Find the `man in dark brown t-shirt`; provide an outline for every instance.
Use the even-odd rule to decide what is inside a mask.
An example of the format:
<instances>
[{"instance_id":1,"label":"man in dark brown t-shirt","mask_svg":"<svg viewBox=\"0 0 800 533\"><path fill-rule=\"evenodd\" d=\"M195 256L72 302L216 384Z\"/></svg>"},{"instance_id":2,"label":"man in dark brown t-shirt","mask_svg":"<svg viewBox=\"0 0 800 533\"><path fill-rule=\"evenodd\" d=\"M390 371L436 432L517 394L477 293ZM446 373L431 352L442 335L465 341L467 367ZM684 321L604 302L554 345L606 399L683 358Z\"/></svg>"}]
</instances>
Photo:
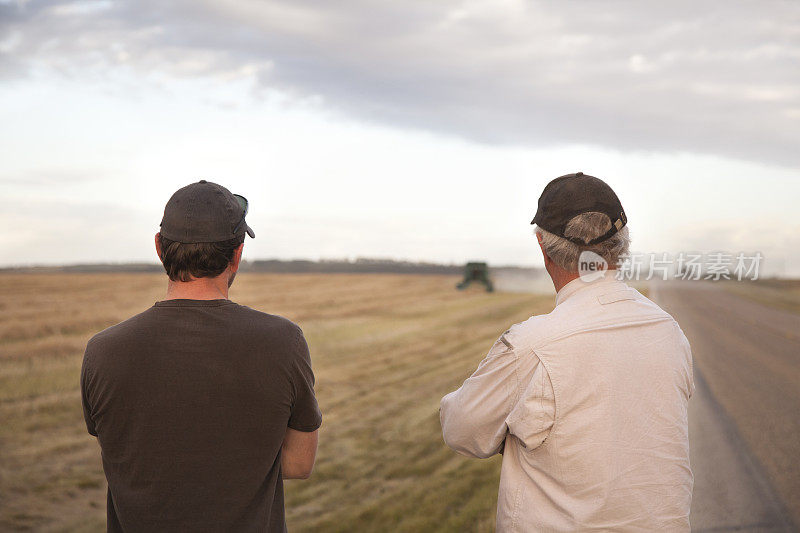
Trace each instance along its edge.
<instances>
[{"instance_id":1,"label":"man in dark brown t-shirt","mask_svg":"<svg viewBox=\"0 0 800 533\"><path fill-rule=\"evenodd\" d=\"M241 306L227 299L228 288L238 268L245 232L254 235L244 220L247 202L214 183L202 182L178 190L168 203L155 246L170 278L167 297L142 313L94 336L87 345L81 378L84 413L89 433L98 437L108 486L108 531L285 531L283 478L308 478L313 466L321 417L314 394L314 380L308 348L300 328L286 319Z\"/></svg>"}]
</instances>

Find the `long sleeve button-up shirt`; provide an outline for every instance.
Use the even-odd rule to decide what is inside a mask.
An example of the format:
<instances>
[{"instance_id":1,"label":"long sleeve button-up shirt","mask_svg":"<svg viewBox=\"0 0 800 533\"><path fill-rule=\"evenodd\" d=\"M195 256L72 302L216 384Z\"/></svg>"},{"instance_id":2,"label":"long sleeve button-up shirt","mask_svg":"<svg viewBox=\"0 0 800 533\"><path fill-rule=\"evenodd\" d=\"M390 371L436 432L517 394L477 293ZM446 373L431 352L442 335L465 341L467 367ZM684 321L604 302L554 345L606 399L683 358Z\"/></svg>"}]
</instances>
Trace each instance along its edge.
<instances>
[{"instance_id":1,"label":"long sleeve button-up shirt","mask_svg":"<svg viewBox=\"0 0 800 533\"><path fill-rule=\"evenodd\" d=\"M497 531L568 531L601 530L628 531L687 531L693 479L689 463L688 432L688 400L694 389L690 347L678 324L658 306L611 275L593 281L573 280L558 292L555 310L512 327L499 338L473 375L458 390L442 398L441 421L445 442L461 454L481 458L504 452L498 502Z\"/></svg>"}]
</instances>

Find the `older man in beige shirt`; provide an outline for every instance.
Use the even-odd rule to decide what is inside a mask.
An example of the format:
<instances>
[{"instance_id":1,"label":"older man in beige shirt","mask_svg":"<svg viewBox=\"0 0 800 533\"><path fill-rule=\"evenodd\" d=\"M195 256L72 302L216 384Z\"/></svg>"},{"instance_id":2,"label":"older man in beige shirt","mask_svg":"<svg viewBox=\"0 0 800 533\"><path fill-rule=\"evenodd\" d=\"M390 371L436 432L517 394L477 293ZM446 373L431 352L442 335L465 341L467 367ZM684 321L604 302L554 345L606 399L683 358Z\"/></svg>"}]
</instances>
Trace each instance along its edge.
<instances>
[{"instance_id":1,"label":"older man in beige shirt","mask_svg":"<svg viewBox=\"0 0 800 533\"><path fill-rule=\"evenodd\" d=\"M484 458L503 452L497 512L497 531L688 531L693 479L689 459L687 403L694 389L690 347L676 320L634 289L617 279L614 268L620 255L628 252L627 218L615 193L602 180L578 172L555 179L544 189L534 221L545 264L557 291L555 310L513 326L500 337L473 375L456 391L442 398L440 413L444 439L451 448L467 456ZM610 269L600 272L590 267L608 263Z\"/></svg>"}]
</instances>

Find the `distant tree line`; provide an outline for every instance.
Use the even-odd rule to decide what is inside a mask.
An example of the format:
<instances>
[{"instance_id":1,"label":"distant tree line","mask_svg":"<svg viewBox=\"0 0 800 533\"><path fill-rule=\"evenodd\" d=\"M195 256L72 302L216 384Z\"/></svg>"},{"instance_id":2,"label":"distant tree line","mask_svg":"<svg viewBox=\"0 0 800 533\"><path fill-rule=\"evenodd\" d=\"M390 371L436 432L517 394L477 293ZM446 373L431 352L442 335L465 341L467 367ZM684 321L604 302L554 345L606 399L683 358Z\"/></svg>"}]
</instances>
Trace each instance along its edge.
<instances>
[{"instance_id":1,"label":"distant tree line","mask_svg":"<svg viewBox=\"0 0 800 533\"><path fill-rule=\"evenodd\" d=\"M322 260L318 261L302 260L279 260L275 259L247 261L242 262L240 269L244 272L289 273L398 273L421 274L462 274L464 265L450 265L422 262L413 262L382 259L359 258L355 260ZM155 263L96 263L55 266L30 266L1 268L0 272L77 273L146 273L163 272L162 265Z\"/></svg>"},{"instance_id":2,"label":"distant tree line","mask_svg":"<svg viewBox=\"0 0 800 533\"><path fill-rule=\"evenodd\" d=\"M464 267L460 265L449 265L421 262L413 262L382 259L359 258L354 261L344 260L322 260L318 261L300 260L261 260L249 261L241 267L244 272L302 273L398 273L421 274L460 274Z\"/></svg>"}]
</instances>

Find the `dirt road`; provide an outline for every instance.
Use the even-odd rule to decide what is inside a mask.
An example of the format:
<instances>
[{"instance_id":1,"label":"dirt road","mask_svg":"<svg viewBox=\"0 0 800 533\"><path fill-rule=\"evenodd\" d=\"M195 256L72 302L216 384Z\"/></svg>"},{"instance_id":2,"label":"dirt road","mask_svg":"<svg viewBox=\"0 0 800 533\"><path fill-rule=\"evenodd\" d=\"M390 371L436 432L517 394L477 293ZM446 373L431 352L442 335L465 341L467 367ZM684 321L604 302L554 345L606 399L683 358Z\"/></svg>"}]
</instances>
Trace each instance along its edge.
<instances>
[{"instance_id":1,"label":"dirt road","mask_svg":"<svg viewBox=\"0 0 800 533\"><path fill-rule=\"evenodd\" d=\"M746 531L795 531L800 521L800 376L800 315L774 309L735 295L709 283L654 283L649 295L677 319L691 343L694 357L697 391L690 404L691 461L695 476L695 488L692 511L692 530L709 532Z\"/></svg>"}]
</instances>

